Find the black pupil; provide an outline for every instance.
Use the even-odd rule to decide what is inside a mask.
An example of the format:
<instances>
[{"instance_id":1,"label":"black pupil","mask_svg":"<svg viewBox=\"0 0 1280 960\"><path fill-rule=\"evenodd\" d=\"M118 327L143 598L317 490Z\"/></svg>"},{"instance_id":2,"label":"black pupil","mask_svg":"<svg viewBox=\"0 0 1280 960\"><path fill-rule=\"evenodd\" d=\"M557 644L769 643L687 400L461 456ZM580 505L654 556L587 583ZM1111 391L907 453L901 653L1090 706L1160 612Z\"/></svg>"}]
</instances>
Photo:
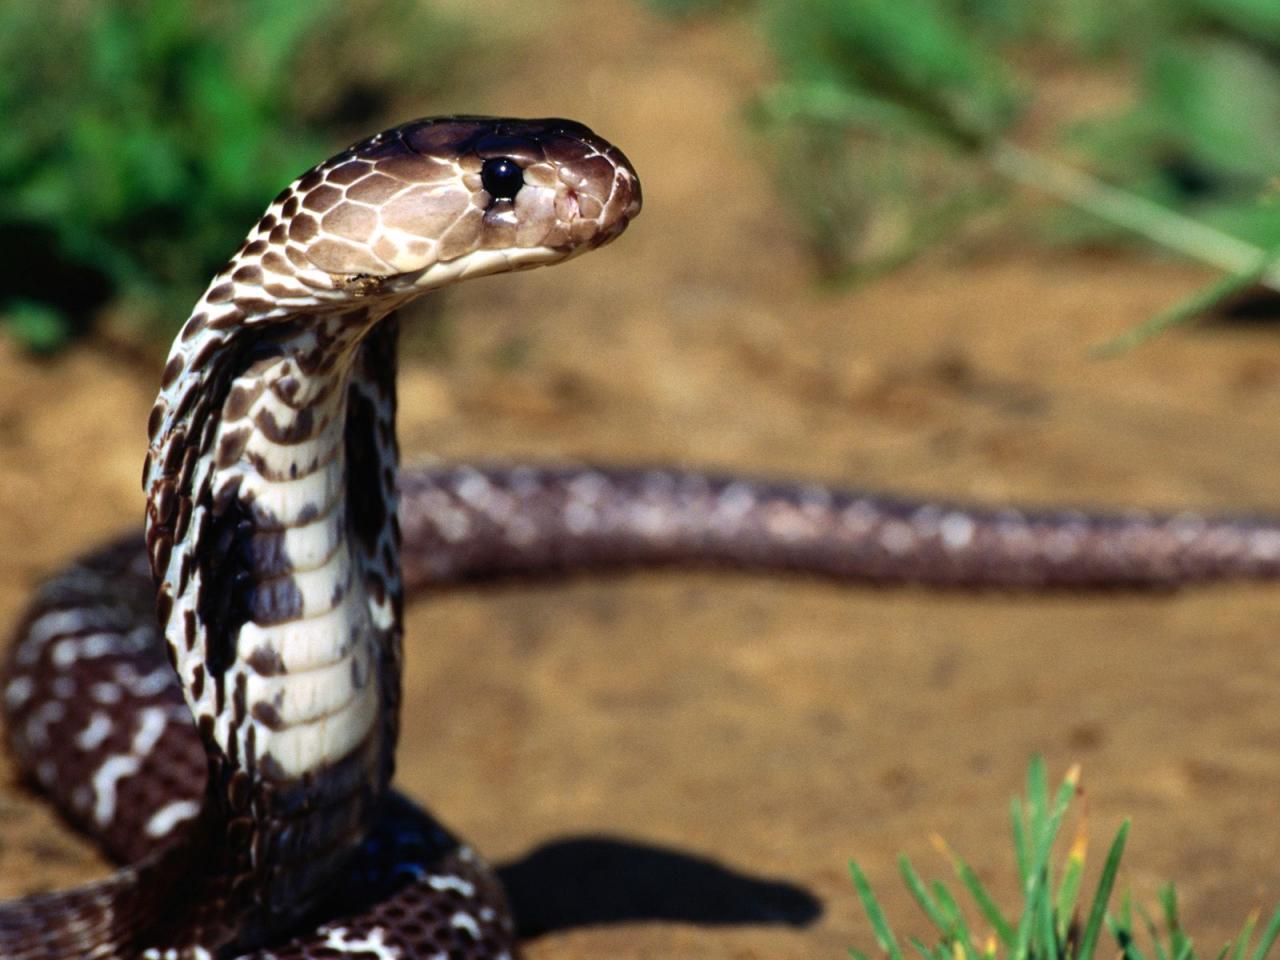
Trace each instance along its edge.
<instances>
[{"instance_id":1,"label":"black pupil","mask_svg":"<svg viewBox=\"0 0 1280 960\"><path fill-rule=\"evenodd\" d=\"M521 168L509 158L490 158L484 162L482 170L482 183L486 191L496 200L512 200L523 185L523 174Z\"/></svg>"}]
</instances>

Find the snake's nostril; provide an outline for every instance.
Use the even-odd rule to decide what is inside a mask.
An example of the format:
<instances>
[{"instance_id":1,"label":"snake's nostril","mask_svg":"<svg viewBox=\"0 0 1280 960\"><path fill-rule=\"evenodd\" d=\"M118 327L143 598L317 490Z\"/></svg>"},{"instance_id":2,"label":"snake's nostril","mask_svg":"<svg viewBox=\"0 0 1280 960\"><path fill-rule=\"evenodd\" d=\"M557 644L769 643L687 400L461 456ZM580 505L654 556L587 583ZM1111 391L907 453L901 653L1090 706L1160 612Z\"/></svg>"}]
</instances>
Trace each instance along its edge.
<instances>
[{"instance_id":1,"label":"snake's nostril","mask_svg":"<svg viewBox=\"0 0 1280 960\"><path fill-rule=\"evenodd\" d=\"M570 187L566 187L557 194L554 203L554 212L556 221L562 226L571 227L582 218L581 206L577 191Z\"/></svg>"}]
</instances>

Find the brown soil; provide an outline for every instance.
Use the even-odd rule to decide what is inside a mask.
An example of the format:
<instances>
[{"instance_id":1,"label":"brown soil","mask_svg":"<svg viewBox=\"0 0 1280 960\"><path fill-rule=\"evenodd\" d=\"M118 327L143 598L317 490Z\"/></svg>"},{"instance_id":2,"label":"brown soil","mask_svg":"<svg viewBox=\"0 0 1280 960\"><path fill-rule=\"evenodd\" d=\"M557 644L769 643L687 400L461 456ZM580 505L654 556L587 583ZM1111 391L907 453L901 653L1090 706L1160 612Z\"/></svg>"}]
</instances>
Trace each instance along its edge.
<instances>
[{"instance_id":1,"label":"brown soil","mask_svg":"<svg viewBox=\"0 0 1280 960\"><path fill-rule=\"evenodd\" d=\"M1124 881L1149 903L1159 882L1175 877L1200 946L1211 951L1251 907L1280 898L1280 822L1271 813L1280 782L1279 597L1267 586L1231 586L1172 596L974 596L846 589L794 579L658 574L457 592L412 606L400 785L502 863L559 839L603 834L712 859L731 871L795 884L823 901L822 917L801 927L638 921L570 929L534 941L531 957L814 958L873 943L847 879L845 860L859 857L902 926L922 930L892 875L898 849L943 872L927 838L936 831L971 858L1006 903L1015 899L1004 811L1032 753L1042 751L1056 777L1073 761L1085 764L1096 850L1126 815L1135 818ZM1280 349L1267 329L1217 326L1177 334L1114 362L1087 360L1087 346L1147 316L1207 279L1201 270L1143 255L1056 253L1000 227L850 293L821 290L738 119L737 106L765 68L745 26L663 24L623 0L597 0L588 19L575 0L539 4L556 57L512 57L510 75L464 108L577 115L626 147L645 180L647 211L621 243L563 268L471 285L449 298L447 358L407 360L402 377L404 447L411 458L553 458L701 464L975 500L1278 509ZM158 371L91 345L37 364L0 342L0 619L12 620L37 578L139 516L142 431ZM10 782L0 795L0 896L81 880L104 869L39 803ZM670 874L692 911L714 891L679 866ZM1043 100L1080 101L1050 79ZM748 914L762 910L751 892L735 894ZM624 883L604 869L590 886Z\"/></svg>"}]
</instances>

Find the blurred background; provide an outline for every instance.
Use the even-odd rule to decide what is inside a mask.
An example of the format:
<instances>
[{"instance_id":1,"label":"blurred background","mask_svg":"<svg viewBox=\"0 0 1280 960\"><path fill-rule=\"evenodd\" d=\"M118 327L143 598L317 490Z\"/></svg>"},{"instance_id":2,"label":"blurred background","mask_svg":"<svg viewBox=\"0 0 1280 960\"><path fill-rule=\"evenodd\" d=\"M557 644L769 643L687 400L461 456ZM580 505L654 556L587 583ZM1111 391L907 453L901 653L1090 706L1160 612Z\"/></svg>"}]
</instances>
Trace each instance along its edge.
<instances>
[{"instance_id":1,"label":"blurred background","mask_svg":"<svg viewBox=\"0 0 1280 960\"><path fill-rule=\"evenodd\" d=\"M559 268L462 287L416 309L406 326L401 433L407 459L557 459L705 465L906 493L974 500L1278 511L1279 317L1280 9L1268 0L456 0L196 3L192 0L65 0L0 6L0 510L0 613L12 620L37 578L139 517L144 426L169 336L272 196L301 170L364 134L415 115L456 112L574 116L622 146L642 174L647 208L617 245ZM789 912L760 891L739 891L747 923L630 922L559 930L532 943L531 957L819 957L872 943L844 867L856 855L904 928L913 914L891 883L898 849L939 873L929 834L944 834L1007 903L1016 893L1003 805L1037 750L1055 775L1081 761L1098 838L1135 818L1122 882L1148 903L1163 880L1178 881L1187 927L1212 952L1252 908L1280 898L1280 823L1271 813L1280 783L1280 597L1262 585L1176 596L1006 597L871 591L698 573L457 591L411 608L402 785L499 862L519 863L554 840L602 833L707 857L739 873L787 881L822 901L820 918ZM103 868L14 783L0 799L0 894L71 882Z\"/></svg>"}]
</instances>

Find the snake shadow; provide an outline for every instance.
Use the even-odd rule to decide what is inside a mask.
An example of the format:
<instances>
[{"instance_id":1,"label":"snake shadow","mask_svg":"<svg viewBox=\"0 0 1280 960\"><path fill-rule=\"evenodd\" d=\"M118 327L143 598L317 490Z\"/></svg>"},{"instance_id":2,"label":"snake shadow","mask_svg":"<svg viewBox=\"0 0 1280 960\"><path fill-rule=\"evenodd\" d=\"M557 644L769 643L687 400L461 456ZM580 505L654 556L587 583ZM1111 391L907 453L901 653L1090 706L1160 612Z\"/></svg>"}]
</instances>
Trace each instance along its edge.
<instances>
[{"instance_id":1,"label":"snake shadow","mask_svg":"<svg viewBox=\"0 0 1280 960\"><path fill-rule=\"evenodd\" d=\"M760 925L808 926L823 914L820 900L792 883L746 874L705 857L610 836L580 836L550 841L517 861L499 865L498 872L509 896L522 940L568 929L621 923L665 921L707 926Z\"/></svg>"}]
</instances>

